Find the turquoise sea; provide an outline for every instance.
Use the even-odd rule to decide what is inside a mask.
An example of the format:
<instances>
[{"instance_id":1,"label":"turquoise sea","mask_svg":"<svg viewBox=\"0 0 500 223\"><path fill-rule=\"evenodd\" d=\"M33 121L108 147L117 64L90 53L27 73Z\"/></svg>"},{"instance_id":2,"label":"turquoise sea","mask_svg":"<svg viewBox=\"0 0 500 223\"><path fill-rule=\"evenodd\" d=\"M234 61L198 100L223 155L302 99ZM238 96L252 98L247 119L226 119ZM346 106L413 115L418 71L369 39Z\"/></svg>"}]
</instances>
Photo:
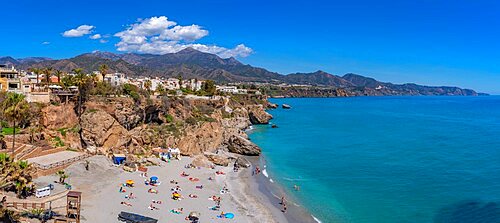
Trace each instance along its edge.
<instances>
[{"instance_id":1,"label":"turquoise sea","mask_svg":"<svg viewBox=\"0 0 500 223\"><path fill-rule=\"evenodd\" d=\"M268 175L274 182L282 185L290 195L322 222L385 223L420 223L431 222L440 223L463 222L500 223L500 96L468 97L444 97L375 97L271 99L275 103L292 105L290 110L278 109L270 111L278 128L273 128L269 125L256 126L250 136L253 141L262 147ZM297 192L292 189L295 183L302 189Z\"/></svg>"}]
</instances>

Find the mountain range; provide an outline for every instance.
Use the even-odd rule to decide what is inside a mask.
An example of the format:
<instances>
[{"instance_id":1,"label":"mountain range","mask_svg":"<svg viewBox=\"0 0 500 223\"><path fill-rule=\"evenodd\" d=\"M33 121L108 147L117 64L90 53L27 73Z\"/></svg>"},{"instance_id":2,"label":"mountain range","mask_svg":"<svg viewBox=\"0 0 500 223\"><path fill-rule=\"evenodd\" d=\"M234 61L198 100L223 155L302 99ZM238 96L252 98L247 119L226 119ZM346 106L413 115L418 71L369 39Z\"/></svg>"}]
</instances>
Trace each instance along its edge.
<instances>
[{"instance_id":1,"label":"mountain range","mask_svg":"<svg viewBox=\"0 0 500 223\"><path fill-rule=\"evenodd\" d=\"M285 75L244 64L232 57L225 59L213 54L204 53L191 48L187 48L179 52L161 55L127 53L121 54L99 51L83 54L67 59L54 59L42 57L33 57L17 59L8 56L0 58L0 64L10 64L25 70L31 67L49 67L68 72L76 68L82 68L87 72L97 71L101 64L107 64L110 72L120 72L132 77L146 76L194 78L203 79L210 79L219 83L254 82L278 84L307 85L318 87L352 89L365 92L376 92L381 95L478 95L474 90L441 86L437 87L425 86L414 84L394 84L386 82L381 82L371 78L355 74L346 74L342 76L335 75L322 71L318 71L310 73L294 73Z\"/></svg>"}]
</instances>

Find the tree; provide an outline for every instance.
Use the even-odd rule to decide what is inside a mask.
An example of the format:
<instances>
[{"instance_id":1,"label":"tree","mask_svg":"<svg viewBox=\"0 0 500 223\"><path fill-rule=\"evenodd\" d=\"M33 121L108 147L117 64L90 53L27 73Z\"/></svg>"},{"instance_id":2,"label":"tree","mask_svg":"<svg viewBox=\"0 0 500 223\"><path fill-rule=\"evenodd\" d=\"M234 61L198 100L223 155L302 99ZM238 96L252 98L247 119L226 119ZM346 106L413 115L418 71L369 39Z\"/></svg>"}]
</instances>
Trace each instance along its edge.
<instances>
[{"instance_id":1,"label":"tree","mask_svg":"<svg viewBox=\"0 0 500 223\"><path fill-rule=\"evenodd\" d=\"M43 69L43 73L46 75L45 77L46 81L45 79L47 85L51 84L50 83L50 77L53 71L53 68L51 67L47 67Z\"/></svg>"},{"instance_id":2,"label":"tree","mask_svg":"<svg viewBox=\"0 0 500 223\"><path fill-rule=\"evenodd\" d=\"M102 64L99 66L99 70L102 76L102 77L103 82L106 75L108 72L109 67L108 66L107 64Z\"/></svg>"},{"instance_id":3,"label":"tree","mask_svg":"<svg viewBox=\"0 0 500 223\"><path fill-rule=\"evenodd\" d=\"M181 74L178 75L178 79L179 89L182 89L183 82L182 75L182 71Z\"/></svg>"},{"instance_id":4,"label":"tree","mask_svg":"<svg viewBox=\"0 0 500 223\"><path fill-rule=\"evenodd\" d=\"M88 92L87 86L89 78L88 77L84 72L83 74L83 69L79 68L72 70L75 74L73 78L73 83L77 85L78 89L78 116L81 116L82 110L82 105L84 98Z\"/></svg>"},{"instance_id":5,"label":"tree","mask_svg":"<svg viewBox=\"0 0 500 223\"><path fill-rule=\"evenodd\" d=\"M66 179L69 177L65 172L64 170L59 170L57 173L57 174L59 177L59 183L64 184Z\"/></svg>"},{"instance_id":6,"label":"tree","mask_svg":"<svg viewBox=\"0 0 500 223\"><path fill-rule=\"evenodd\" d=\"M39 82L39 76L42 72L43 71L39 68L29 68L29 71L34 73L36 76L36 83L38 86Z\"/></svg>"},{"instance_id":7,"label":"tree","mask_svg":"<svg viewBox=\"0 0 500 223\"><path fill-rule=\"evenodd\" d=\"M151 90L152 84L151 80L147 79L144 83L144 86L148 92Z\"/></svg>"},{"instance_id":8,"label":"tree","mask_svg":"<svg viewBox=\"0 0 500 223\"><path fill-rule=\"evenodd\" d=\"M4 110L4 115L9 121L13 122L13 136L12 151L12 155L14 155L15 144L15 140L17 124L27 117L29 108L29 104L24 100L25 96L24 95L11 92L7 92L7 98L3 101L1 105Z\"/></svg>"},{"instance_id":9,"label":"tree","mask_svg":"<svg viewBox=\"0 0 500 223\"><path fill-rule=\"evenodd\" d=\"M6 150L7 148L7 144L5 140L4 139L4 135L2 134L0 134L0 149L2 150Z\"/></svg>"},{"instance_id":10,"label":"tree","mask_svg":"<svg viewBox=\"0 0 500 223\"><path fill-rule=\"evenodd\" d=\"M165 91L165 89L161 83L157 85L156 90L158 92L161 94L163 94Z\"/></svg>"},{"instance_id":11,"label":"tree","mask_svg":"<svg viewBox=\"0 0 500 223\"><path fill-rule=\"evenodd\" d=\"M207 80L203 83L202 87L202 90L208 94L209 95L214 95L216 93L216 89L215 82L212 80Z\"/></svg>"},{"instance_id":12,"label":"tree","mask_svg":"<svg viewBox=\"0 0 500 223\"><path fill-rule=\"evenodd\" d=\"M33 191L34 187L33 183L32 178L35 172L33 166L26 161L17 161L17 162L10 158L10 156L5 153L0 153L0 187L7 188L15 190L19 197L25 197L29 195Z\"/></svg>"},{"instance_id":13,"label":"tree","mask_svg":"<svg viewBox=\"0 0 500 223\"><path fill-rule=\"evenodd\" d=\"M63 72L59 70L55 70L55 74L57 77L58 82L60 85L61 81L61 77L64 73Z\"/></svg>"},{"instance_id":14,"label":"tree","mask_svg":"<svg viewBox=\"0 0 500 223\"><path fill-rule=\"evenodd\" d=\"M18 222L20 218L20 215L14 211L12 210L10 210L5 207L0 207L0 222Z\"/></svg>"}]
</instances>

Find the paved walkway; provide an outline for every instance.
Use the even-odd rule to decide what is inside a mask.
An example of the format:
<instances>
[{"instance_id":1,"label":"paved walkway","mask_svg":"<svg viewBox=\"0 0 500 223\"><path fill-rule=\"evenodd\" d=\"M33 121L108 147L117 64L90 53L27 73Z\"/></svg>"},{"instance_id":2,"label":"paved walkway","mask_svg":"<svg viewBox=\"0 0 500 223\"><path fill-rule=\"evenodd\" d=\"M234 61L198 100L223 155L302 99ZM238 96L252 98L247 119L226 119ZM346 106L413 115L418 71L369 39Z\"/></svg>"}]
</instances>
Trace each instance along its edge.
<instances>
[{"instance_id":1,"label":"paved walkway","mask_svg":"<svg viewBox=\"0 0 500 223\"><path fill-rule=\"evenodd\" d=\"M34 163L45 166L53 164L67 160L83 155L85 153L70 151L63 151L61 152L55 153L43 156L28 159L29 164L30 163Z\"/></svg>"}]
</instances>

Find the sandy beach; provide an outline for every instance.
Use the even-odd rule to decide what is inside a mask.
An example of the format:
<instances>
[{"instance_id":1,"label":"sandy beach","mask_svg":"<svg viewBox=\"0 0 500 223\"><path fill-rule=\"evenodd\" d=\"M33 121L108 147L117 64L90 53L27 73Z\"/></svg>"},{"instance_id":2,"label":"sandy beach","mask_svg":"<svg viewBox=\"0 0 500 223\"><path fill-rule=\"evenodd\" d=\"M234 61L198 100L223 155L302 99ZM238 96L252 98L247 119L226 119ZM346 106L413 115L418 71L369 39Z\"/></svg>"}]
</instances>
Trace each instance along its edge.
<instances>
[{"instance_id":1,"label":"sandy beach","mask_svg":"<svg viewBox=\"0 0 500 223\"><path fill-rule=\"evenodd\" d=\"M185 168L193 159L189 157L184 157L180 160L173 160L169 162L159 161L161 166L148 166L148 177L141 176L141 172L127 172L113 165L110 160L102 156L95 156L88 159L90 163L90 170L86 172L83 162L76 163L65 170L70 176L67 181L71 184L74 190L81 191L83 196L82 207L82 222L121 222L117 219L119 212L124 211L139 214L157 219L161 222L188 222L185 218L193 211L201 213L200 222L298 222L289 219L280 211L279 206L275 206L279 201L263 194L259 189L257 178L261 176L252 176L252 168L242 169L238 172L233 172L232 167L200 168ZM37 178L39 184L49 183L58 180L55 175ZM159 177L160 185L154 186L147 185L143 182L153 176ZM178 186L180 190L181 198L177 200L172 199L172 190ZM233 219L226 219L217 217L223 212L235 214ZM219 210L211 210L216 204L212 197L221 197ZM51 205L56 209L62 209L64 200L59 200ZM135 181L134 187L122 187L127 180ZM221 192L225 186L228 192ZM127 198L132 192L134 198ZM217 170L226 174L216 174ZM184 172L190 176L180 176ZM182 209L182 213L172 213ZM151 188L155 193L147 192ZM125 192L120 192L120 188L125 189ZM202 190L198 186L203 186ZM150 208L151 204L154 209Z\"/></svg>"}]
</instances>

